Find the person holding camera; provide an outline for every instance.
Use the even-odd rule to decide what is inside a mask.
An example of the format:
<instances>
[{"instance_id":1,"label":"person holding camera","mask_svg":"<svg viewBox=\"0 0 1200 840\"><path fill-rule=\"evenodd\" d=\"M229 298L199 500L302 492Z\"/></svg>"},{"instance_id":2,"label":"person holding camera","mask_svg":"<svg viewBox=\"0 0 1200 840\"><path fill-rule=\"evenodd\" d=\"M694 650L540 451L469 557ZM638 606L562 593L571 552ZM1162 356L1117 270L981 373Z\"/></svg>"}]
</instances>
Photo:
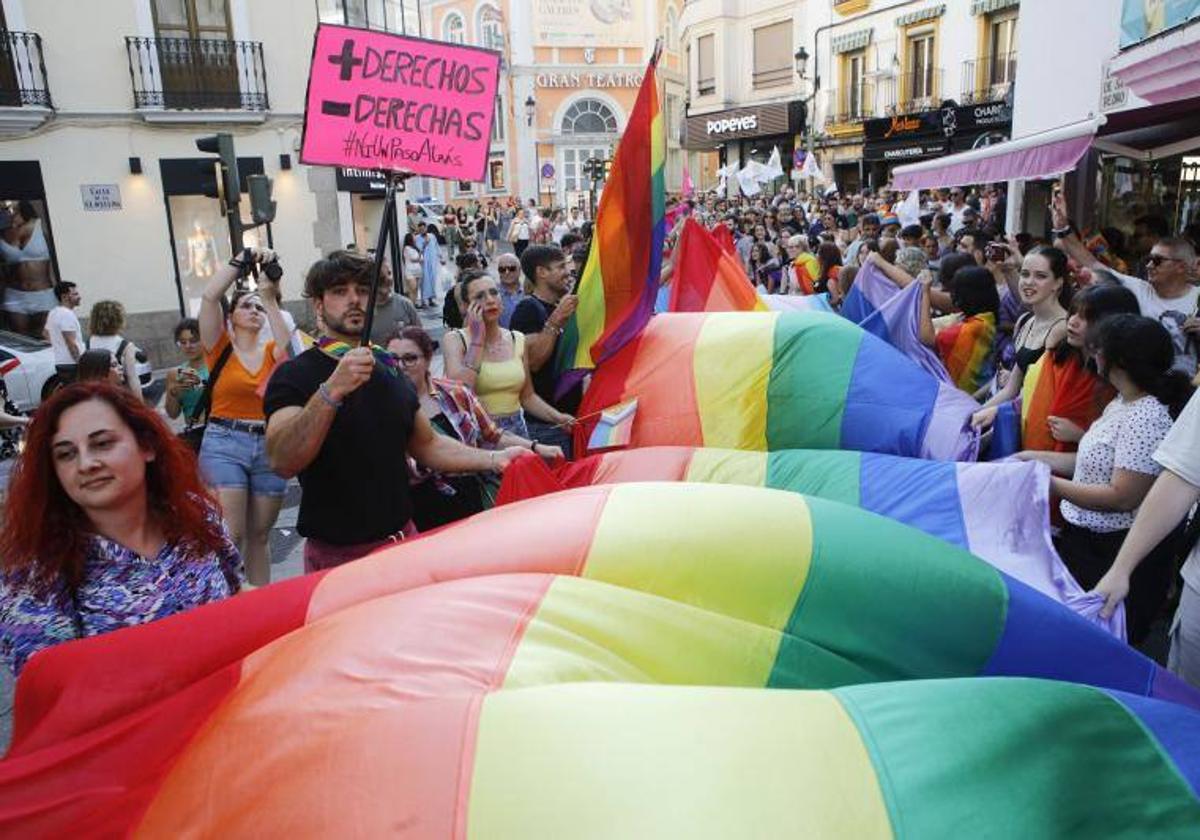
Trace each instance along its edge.
<instances>
[{"instance_id":1,"label":"person holding camera","mask_svg":"<svg viewBox=\"0 0 1200 840\"><path fill-rule=\"evenodd\" d=\"M247 581L256 586L270 582L268 539L284 497L286 481L271 470L266 451L266 425L261 391L276 365L288 358L289 332L278 304L277 285L282 273L275 254L268 249L246 248L216 273L204 290L199 317L199 330L209 374L207 392L208 419L200 451L200 466L209 484L216 490L230 534L245 561ZM225 296L228 288L251 273L258 277L255 290L239 283L226 309ZM259 335L264 323L269 323L273 339L260 346Z\"/></svg>"}]
</instances>

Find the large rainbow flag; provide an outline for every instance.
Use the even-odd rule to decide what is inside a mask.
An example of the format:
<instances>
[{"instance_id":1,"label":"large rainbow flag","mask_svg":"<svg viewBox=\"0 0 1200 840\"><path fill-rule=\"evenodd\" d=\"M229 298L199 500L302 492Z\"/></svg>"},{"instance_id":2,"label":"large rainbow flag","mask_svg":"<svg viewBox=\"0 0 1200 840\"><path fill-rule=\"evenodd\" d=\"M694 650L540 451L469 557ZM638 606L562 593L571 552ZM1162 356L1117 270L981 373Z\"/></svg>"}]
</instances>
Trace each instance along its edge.
<instances>
[{"instance_id":1,"label":"large rainbow flag","mask_svg":"<svg viewBox=\"0 0 1200 840\"><path fill-rule=\"evenodd\" d=\"M1200 823L1200 695L1123 643L958 548L853 507L774 490L716 485L626 484L585 488L503 507L331 571L295 579L157 622L57 646L32 657L17 684L14 743L0 767L0 832L13 836L303 836L413 834L425 837L747 836L780 832L830 836L1090 835L1185 836Z\"/></svg>"},{"instance_id":2,"label":"large rainbow flag","mask_svg":"<svg viewBox=\"0 0 1200 840\"><path fill-rule=\"evenodd\" d=\"M577 289L580 302L559 340L555 366L561 375L573 372L560 381L560 389L611 356L640 331L653 314L661 270L663 245L666 237L664 164L666 148L663 120L659 106L656 73L657 52L649 63L639 93L613 160L596 215L589 255Z\"/></svg>"},{"instance_id":3,"label":"large rainbow flag","mask_svg":"<svg viewBox=\"0 0 1200 840\"><path fill-rule=\"evenodd\" d=\"M978 436L968 422L978 403L948 383L938 381L891 346L839 316L814 312L738 312L730 313L673 313L656 315L642 333L596 371L579 412L576 450L582 453L598 412L636 397L640 401L633 428L631 446L688 445L767 451L810 448L867 451L946 460L970 460L976 456Z\"/></svg>"},{"instance_id":4,"label":"large rainbow flag","mask_svg":"<svg viewBox=\"0 0 1200 840\"><path fill-rule=\"evenodd\" d=\"M1008 575L1059 602L1121 639L1126 638L1123 605L1107 620L1098 615L1106 599L1085 592L1056 553L1051 540L1049 469L1037 462L971 463L925 460L888 455L831 450L791 450L763 452L664 446L609 452L551 466L539 459L522 458L507 469L496 502L504 504L583 486L652 481L731 484L764 487L815 496L855 506L915 528L975 554Z\"/></svg>"},{"instance_id":5,"label":"large rainbow flag","mask_svg":"<svg viewBox=\"0 0 1200 840\"><path fill-rule=\"evenodd\" d=\"M734 311L767 311L767 305L761 300L737 256L724 251L715 238L691 217L684 221L674 257L674 268L670 286L669 311L678 312Z\"/></svg>"}]
</instances>

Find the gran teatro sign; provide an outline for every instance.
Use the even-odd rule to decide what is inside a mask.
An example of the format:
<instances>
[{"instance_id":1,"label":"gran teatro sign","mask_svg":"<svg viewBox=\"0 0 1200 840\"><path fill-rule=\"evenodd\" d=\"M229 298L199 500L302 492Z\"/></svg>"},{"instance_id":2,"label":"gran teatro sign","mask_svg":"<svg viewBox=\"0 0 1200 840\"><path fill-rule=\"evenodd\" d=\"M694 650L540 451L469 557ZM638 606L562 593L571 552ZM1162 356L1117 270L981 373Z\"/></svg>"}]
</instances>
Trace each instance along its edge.
<instances>
[{"instance_id":1,"label":"gran teatro sign","mask_svg":"<svg viewBox=\"0 0 1200 840\"><path fill-rule=\"evenodd\" d=\"M538 73L535 77L535 85L540 88L571 88L590 89L617 88L639 88L642 82L643 74L635 72L593 71L571 71L556 73L552 72Z\"/></svg>"}]
</instances>

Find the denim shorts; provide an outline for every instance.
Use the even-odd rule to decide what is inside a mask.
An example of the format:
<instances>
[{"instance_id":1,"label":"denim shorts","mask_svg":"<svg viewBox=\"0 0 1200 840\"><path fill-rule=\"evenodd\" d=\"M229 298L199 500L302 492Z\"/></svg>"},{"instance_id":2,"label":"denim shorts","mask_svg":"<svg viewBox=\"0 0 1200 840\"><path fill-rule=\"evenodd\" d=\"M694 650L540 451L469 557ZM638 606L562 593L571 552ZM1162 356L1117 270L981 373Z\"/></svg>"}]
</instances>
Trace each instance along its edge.
<instances>
[{"instance_id":1,"label":"denim shorts","mask_svg":"<svg viewBox=\"0 0 1200 840\"><path fill-rule=\"evenodd\" d=\"M209 422L206 427L199 457L200 467L207 482L216 489L233 489L248 490L251 495L283 497L286 489L286 481L271 470L266 454L265 435L229 428Z\"/></svg>"}]
</instances>

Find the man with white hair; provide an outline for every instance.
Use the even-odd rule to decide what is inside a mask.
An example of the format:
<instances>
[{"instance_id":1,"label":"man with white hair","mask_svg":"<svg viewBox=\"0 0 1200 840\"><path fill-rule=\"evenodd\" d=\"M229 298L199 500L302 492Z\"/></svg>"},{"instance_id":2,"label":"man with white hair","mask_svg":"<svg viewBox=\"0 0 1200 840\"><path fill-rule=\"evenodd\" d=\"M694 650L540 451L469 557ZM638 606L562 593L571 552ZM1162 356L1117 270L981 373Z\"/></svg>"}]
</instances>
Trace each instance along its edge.
<instances>
[{"instance_id":1,"label":"man with white hair","mask_svg":"<svg viewBox=\"0 0 1200 840\"><path fill-rule=\"evenodd\" d=\"M507 329L516 306L525 296L522 289L522 278L520 261L512 252L499 255L497 262L497 269L502 310L499 320L500 326Z\"/></svg>"},{"instance_id":2,"label":"man with white hair","mask_svg":"<svg viewBox=\"0 0 1200 840\"><path fill-rule=\"evenodd\" d=\"M797 234L790 237L784 245L788 258L785 294L808 295L813 294L815 285L820 272L819 262L810 250L806 235Z\"/></svg>"}]
</instances>

